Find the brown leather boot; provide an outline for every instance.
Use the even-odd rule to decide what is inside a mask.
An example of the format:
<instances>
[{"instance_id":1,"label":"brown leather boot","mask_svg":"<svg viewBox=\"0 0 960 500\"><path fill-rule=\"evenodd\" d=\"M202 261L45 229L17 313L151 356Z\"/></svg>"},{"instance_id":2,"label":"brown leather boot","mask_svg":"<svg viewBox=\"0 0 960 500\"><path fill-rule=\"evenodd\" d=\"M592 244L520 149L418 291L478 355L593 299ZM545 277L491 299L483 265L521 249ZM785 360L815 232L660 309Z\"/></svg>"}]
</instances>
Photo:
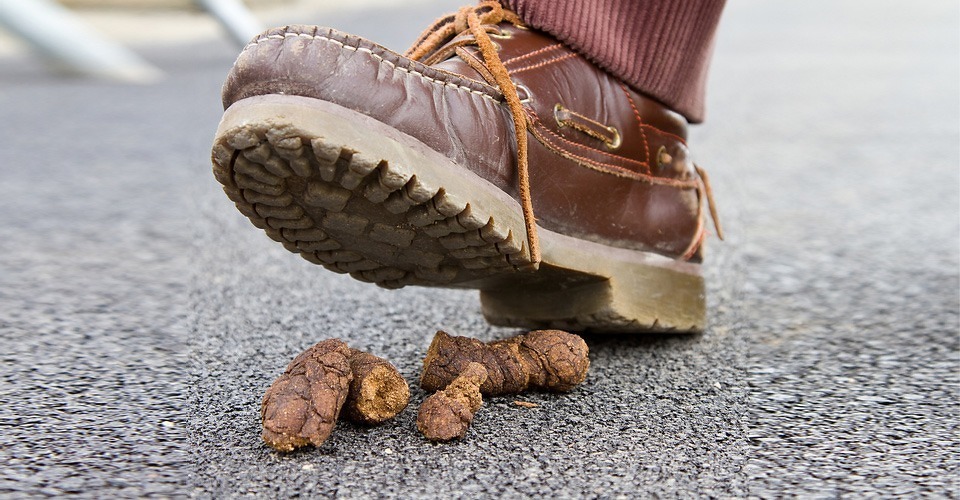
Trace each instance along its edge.
<instances>
[{"instance_id":1,"label":"brown leather boot","mask_svg":"<svg viewBox=\"0 0 960 500\"><path fill-rule=\"evenodd\" d=\"M416 285L480 288L484 314L493 324L605 331L701 331L705 323L704 285L700 272L708 192L705 174L691 163L685 143L686 120L653 100L640 95L549 36L530 29L493 1L438 20L404 57L359 37L312 26L288 26L264 32L242 51L223 88L224 115L213 148L214 173L240 211L275 240L313 263L388 288Z\"/></svg>"}]
</instances>

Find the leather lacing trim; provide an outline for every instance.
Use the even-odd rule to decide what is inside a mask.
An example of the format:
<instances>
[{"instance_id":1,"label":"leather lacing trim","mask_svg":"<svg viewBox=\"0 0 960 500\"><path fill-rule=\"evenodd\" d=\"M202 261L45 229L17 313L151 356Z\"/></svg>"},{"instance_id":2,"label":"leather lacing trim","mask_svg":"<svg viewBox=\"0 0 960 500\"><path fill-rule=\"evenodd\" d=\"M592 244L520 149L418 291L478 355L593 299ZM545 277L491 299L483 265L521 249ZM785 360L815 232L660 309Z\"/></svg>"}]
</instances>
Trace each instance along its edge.
<instances>
[{"instance_id":1,"label":"leather lacing trim","mask_svg":"<svg viewBox=\"0 0 960 500\"><path fill-rule=\"evenodd\" d=\"M571 110L559 103L554 106L554 116L557 123L560 128L568 126L606 144L607 148L614 149L619 147L621 143L621 135L616 127L603 124Z\"/></svg>"},{"instance_id":2,"label":"leather lacing trim","mask_svg":"<svg viewBox=\"0 0 960 500\"><path fill-rule=\"evenodd\" d=\"M526 237L532 265L537 268L541 260L541 254L530 190L528 159L527 119L516 87L503 63L491 38L489 30L502 22L508 22L517 26L524 26L515 12L504 9L497 1L485 0L478 5L461 7L456 13L440 18L424 32L405 55L411 59L425 63L430 62L430 56L450 40L465 32L472 34L472 38L464 37L456 42L457 48L467 45L477 45L483 61L483 71L477 70L490 84L499 87L509 108L514 124L518 156L518 188L526 232ZM476 62L466 58L467 63L474 67Z\"/></svg>"}]
</instances>

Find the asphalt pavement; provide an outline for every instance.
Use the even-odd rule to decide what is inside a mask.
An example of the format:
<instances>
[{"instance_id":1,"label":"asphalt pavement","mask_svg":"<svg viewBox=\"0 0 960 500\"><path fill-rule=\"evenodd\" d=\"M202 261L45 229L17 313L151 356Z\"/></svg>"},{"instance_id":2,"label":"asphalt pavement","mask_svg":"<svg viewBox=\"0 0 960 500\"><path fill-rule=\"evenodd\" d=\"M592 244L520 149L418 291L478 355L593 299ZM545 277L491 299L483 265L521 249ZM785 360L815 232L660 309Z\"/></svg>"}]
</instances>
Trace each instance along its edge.
<instances>
[{"instance_id":1,"label":"asphalt pavement","mask_svg":"<svg viewBox=\"0 0 960 500\"><path fill-rule=\"evenodd\" d=\"M586 382L570 394L533 394L490 399L463 441L440 445L425 442L415 430L416 405L425 395L415 384L426 348L436 329L490 340L517 332L484 324L475 292L431 289L382 290L309 264L268 239L233 208L210 175L209 148L220 113L219 87L237 52L223 40L197 40L137 49L169 75L156 85L132 86L53 76L38 62L20 57L0 58L0 339L0 498L73 495L96 497L511 497L960 497L960 46L960 13L955 2L840 1L774 2L731 1L722 23L709 86L707 123L695 128L690 147L711 176L729 241L710 241L707 266L711 325L699 336L588 336L592 367ZM294 355L318 340L334 336L393 361L413 386L413 404L395 420L376 428L340 423L324 446L289 454L274 453L260 441L258 414L261 394ZM457 4L436 2L302 19L360 34L403 49L429 21ZM538 404L533 408L516 406L517 398Z\"/></svg>"}]
</instances>

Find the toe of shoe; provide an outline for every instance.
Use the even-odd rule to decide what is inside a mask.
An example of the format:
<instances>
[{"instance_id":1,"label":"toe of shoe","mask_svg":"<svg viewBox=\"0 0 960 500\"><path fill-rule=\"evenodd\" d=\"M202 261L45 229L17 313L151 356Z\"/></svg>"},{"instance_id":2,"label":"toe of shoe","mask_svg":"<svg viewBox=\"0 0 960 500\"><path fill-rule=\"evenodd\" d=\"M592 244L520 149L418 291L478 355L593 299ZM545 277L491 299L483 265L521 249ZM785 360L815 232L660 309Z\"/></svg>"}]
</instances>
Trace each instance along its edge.
<instances>
[{"instance_id":1,"label":"toe of shoe","mask_svg":"<svg viewBox=\"0 0 960 500\"><path fill-rule=\"evenodd\" d=\"M318 26L291 25L268 30L255 38L244 48L227 77L222 94L224 108L248 97L270 94L296 95L324 100L364 114L392 126L503 187L510 186L511 167L515 153L511 141L504 140L512 134L509 118L499 90L485 83L421 64L363 38ZM504 147L490 148L490 144L500 144Z\"/></svg>"}]
</instances>

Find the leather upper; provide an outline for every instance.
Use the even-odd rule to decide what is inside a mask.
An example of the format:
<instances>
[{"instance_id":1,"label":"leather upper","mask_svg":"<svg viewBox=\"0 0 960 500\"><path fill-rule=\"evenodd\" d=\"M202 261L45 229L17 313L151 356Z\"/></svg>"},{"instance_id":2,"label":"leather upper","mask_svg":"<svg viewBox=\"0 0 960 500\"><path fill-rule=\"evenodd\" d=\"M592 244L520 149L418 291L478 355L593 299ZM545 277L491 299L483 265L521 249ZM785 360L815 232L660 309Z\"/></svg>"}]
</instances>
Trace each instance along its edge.
<instances>
[{"instance_id":1,"label":"leather upper","mask_svg":"<svg viewBox=\"0 0 960 500\"><path fill-rule=\"evenodd\" d=\"M609 245L654 252L676 258L695 258L704 234L702 183L688 158L685 118L624 85L548 35L503 22L492 31L499 55L521 96L529 126L529 172L534 211L540 227ZM268 94L290 94L322 99L367 115L398 129L473 171L516 198L516 144L512 119L499 90L483 81L476 49L455 38L426 59L430 66L409 59L366 40L321 27L289 26L266 31L243 49L223 87L223 107L250 96Z\"/></svg>"}]
</instances>

